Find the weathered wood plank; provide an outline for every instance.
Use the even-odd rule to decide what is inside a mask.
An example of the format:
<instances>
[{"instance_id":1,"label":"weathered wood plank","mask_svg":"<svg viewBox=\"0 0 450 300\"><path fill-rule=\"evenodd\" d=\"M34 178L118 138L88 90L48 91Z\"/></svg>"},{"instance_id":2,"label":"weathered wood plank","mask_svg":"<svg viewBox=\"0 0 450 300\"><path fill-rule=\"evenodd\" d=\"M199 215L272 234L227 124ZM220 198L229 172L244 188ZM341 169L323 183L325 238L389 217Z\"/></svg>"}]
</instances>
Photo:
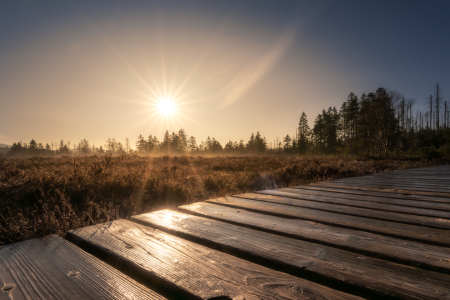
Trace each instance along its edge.
<instances>
[{"instance_id":1,"label":"weathered wood plank","mask_svg":"<svg viewBox=\"0 0 450 300\"><path fill-rule=\"evenodd\" d=\"M446 194L450 193L450 189L449 189L444 186L436 184L437 185L414 184L412 183L410 184L406 182L394 182L397 180L376 181L376 182L368 179L364 180L350 180L330 181L329 184L332 184L346 186L353 186L360 187L358 186L367 187L371 187L383 189L398 189L418 191L427 192L436 192Z\"/></svg>"},{"instance_id":2,"label":"weathered wood plank","mask_svg":"<svg viewBox=\"0 0 450 300\"><path fill-rule=\"evenodd\" d=\"M353 186L335 183L331 181L329 182L325 182L310 184L314 186L341 188L348 189L363 190L379 192L381 191L384 192L392 193L409 194L416 195L431 196L435 196L447 198L450 196L449 193L435 192L429 192L413 190L408 188L408 189L387 188L387 187L383 188L379 188L371 187L363 185L359 186Z\"/></svg>"},{"instance_id":3,"label":"weathered wood plank","mask_svg":"<svg viewBox=\"0 0 450 300\"><path fill-rule=\"evenodd\" d=\"M308 242L293 239L221 222L207 219L169 210L164 210L156 212L135 216L131 219L142 224L151 226L185 238L206 241L210 246L211 242L222 250L227 250L233 252L237 250L247 255L295 270L300 274L308 271L325 277L337 279L364 289L368 289L370 293L374 293L413 299L444 299L450 296L450 276L418 269L333 248ZM430 295L430 290L436 291L434 295Z\"/></svg>"},{"instance_id":4,"label":"weathered wood plank","mask_svg":"<svg viewBox=\"0 0 450 300\"><path fill-rule=\"evenodd\" d=\"M255 193L244 194L236 195L235 197L260 201L277 203L287 205L308 208L332 212L355 216L359 216L379 220L383 220L407 224L424 226L443 229L450 229L450 219L436 218L423 216L411 215L394 212L382 211L364 208L353 207L333 204L296 199L288 197L267 195ZM283 194L282 192L272 191L273 194ZM291 194L295 196L292 192Z\"/></svg>"},{"instance_id":5,"label":"weathered wood plank","mask_svg":"<svg viewBox=\"0 0 450 300\"><path fill-rule=\"evenodd\" d=\"M313 190L293 188L282 188L276 190L283 191L295 193L302 195L320 196L330 198L339 199L354 200L357 202L362 202L360 201L369 202L382 203L386 204L399 206L399 208L407 207L422 208L426 209L442 211L446 211L450 212L450 205L443 203L422 201L406 199L390 198L381 197L366 195L362 195L350 194L335 192L319 190Z\"/></svg>"},{"instance_id":6,"label":"weathered wood plank","mask_svg":"<svg viewBox=\"0 0 450 300\"><path fill-rule=\"evenodd\" d=\"M241 299L298 299L306 296L318 299L361 299L287 274L272 270L174 236L161 231L126 220L119 220L109 223L72 230L67 233L69 239L83 247L90 246L103 256L106 260L116 264L127 264L133 269L150 278L155 276L160 280L177 286L188 294L204 299L211 299L217 297L227 297Z\"/></svg>"},{"instance_id":7,"label":"weathered wood plank","mask_svg":"<svg viewBox=\"0 0 450 300\"><path fill-rule=\"evenodd\" d=\"M446 186L442 184L432 184L408 182L399 181L402 179L394 180L396 179L377 180L377 181L366 178L363 178L359 180L341 180L333 181L332 183L341 185L356 186L369 186L378 188L395 189L401 188L402 189L408 190L408 189L420 191L431 192L450 193L450 189L446 188Z\"/></svg>"},{"instance_id":8,"label":"weathered wood plank","mask_svg":"<svg viewBox=\"0 0 450 300\"><path fill-rule=\"evenodd\" d=\"M337 179L340 180L355 179L362 178L366 178L379 179L383 180L385 178L393 178L402 180L409 179L420 179L422 178L428 180L443 180L447 178L450 178L450 176L442 174L438 174L437 172L427 173L422 172L420 173L410 173L403 171L392 171L394 172L378 173L370 174L362 176L356 177L352 177Z\"/></svg>"},{"instance_id":9,"label":"weathered wood plank","mask_svg":"<svg viewBox=\"0 0 450 300\"><path fill-rule=\"evenodd\" d=\"M11 244L0 248L0 282L3 287L0 293L0 299L12 299L16 300L23 299L158 299L163 300L165 298L131 279L110 266L56 235Z\"/></svg>"},{"instance_id":10,"label":"weathered wood plank","mask_svg":"<svg viewBox=\"0 0 450 300\"><path fill-rule=\"evenodd\" d=\"M446 183L450 178L450 166L445 166L443 167L435 168L431 167L412 170L399 170L383 173L370 174L365 176L348 178L335 180L329 183L332 184L346 186L360 186L376 188L408 190L422 192L427 192L450 194L450 187Z\"/></svg>"},{"instance_id":11,"label":"weathered wood plank","mask_svg":"<svg viewBox=\"0 0 450 300\"><path fill-rule=\"evenodd\" d=\"M410 168L391 171L389 172L425 172L429 171L436 172L449 172L450 168L450 165L438 165L434 166L430 166L417 168Z\"/></svg>"},{"instance_id":12,"label":"weathered wood plank","mask_svg":"<svg viewBox=\"0 0 450 300\"><path fill-rule=\"evenodd\" d=\"M361 181L335 181L336 184L350 185L355 186L364 186L368 185L381 188L393 188L397 187L406 188L411 188L419 190L428 191L434 191L436 190L440 192L447 193L449 192L449 189L444 186L446 185L439 183L429 184L425 183L405 182L398 182L394 183L390 180L396 180L394 179L387 179L382 181L367 180Z\"/></svg>"},{"instance_id":13,"label":"weathered wood plank","mask_svg":"<svg viewBox=\"0 0 450 300\"><path fill-rule=\"evenodd\" d=\"M297 189L311 191L321 191L337 193L344 194L344 195L349 194L374 197L377 197L389 199L414 200L428 202L437 202L446 204L450 203L450 199L446 197L438 197L420 195L416 195L408 193L392 193L384 191L377 190L377 191L372 190L358 189L348 189L341 187L322 186L310 184L311 185L298 186L290 187Z\"/></svg>"},{"instance_id":14,"label":"weathered wood plank","mask_svg":"<svg viewBox=\"0 0 450 300\"><path fill-rule=\"evenodd\" d=\"M419 179L423 178L427 180L434 181L441 181L450 178L450 175L447 175L443 173L440 174L435 172L431 173L415 173L399 172L395 172L397 173L391 172L393 173L378 173L376 174L364 175L370 178L377 178L381 179L388 178L401 178L401 180L408 179ZM351 177L354 178L358 178L356 177Z\"/></svg>"},{"instance_id":15,"label":"weathered wood plank","mask_svg":"<svg viewBox=\"0 0 450 300\"><path fill-rule=\"evenodd\" d=\"M414 174L403 172L402 171L401 176L402 180L417 179L422 179L432 181L445 181L445 180L450 178L450 176L437 176L429 174ZM398 178L400 173L396 174L380 173L375 173L377 174L365 175L371 178Z\"/></svg>"},{"instance_id":16,"label":"weathered wood plank","mask_svg":"<svg viewBox=\"0 0 450 300\"><path fill-rule=\"evenodd\" d=\"M265 190L256 192L257 194L261 194L285 197L316 202L320 202L345 206L364 208L383 211L395 212L403 214L407 214L437 218L441 218L450 219L450 211L410 207L402 205L393 205L385 203L380 203L350 199L344 199L336 197L326 197L318 195L313 195L305 194L295 189L278 189L276 190ZM448 204L446 208L450 208Z\"/></svg>"},{"instance_id":17,"label":"weathered wood plank","mask_svg":"<svg viewBox=\"0 0 450 300\"><path fill-rule=\"evenodd\" d=\"M346 250L392 261L441 272L450 273L450 249L448 248L434 246L416 242L403 240L357 230L342 228L296 219L287 219L279 217L261 214L239 209L207 203L201 202L193 204L179 207L180 211L229 223L251 228L280 235L314 242Z\"/></svg>"},{"instance_id":18,"label":"weathered wood plank","mask_svg":"<svg viewBox=\"0 0 450 300\"><path fill-rule=\"evenodd\" d=\"M414 174L403 172L399 172L395 173L381 173L366 175L358 177L352 177L337 179L338 180L356 180L364 178L368 178L371 180L378 180L393 179L397 179L401 181L418 180L423 179L432 182L446 181L444 180L449 178L446 176L437 176L433 174Z\"/></svg>"},{"instance_id":19,"label":"weathered wood plank","mask_svg":"<svg viewBox=\"0 0 450 300\"><path fill-rule=\"evenodd\" d=\"M331 212L273 203L233 197L226 197L209 200L206 202L244 209L260 213L294 219L301 219L329 225L366 231L393 237L411 240L437 245L446 246L450 246L450 236L447 229L445 230L392 222L342 214Z\"/></svg>"}]
</instances>

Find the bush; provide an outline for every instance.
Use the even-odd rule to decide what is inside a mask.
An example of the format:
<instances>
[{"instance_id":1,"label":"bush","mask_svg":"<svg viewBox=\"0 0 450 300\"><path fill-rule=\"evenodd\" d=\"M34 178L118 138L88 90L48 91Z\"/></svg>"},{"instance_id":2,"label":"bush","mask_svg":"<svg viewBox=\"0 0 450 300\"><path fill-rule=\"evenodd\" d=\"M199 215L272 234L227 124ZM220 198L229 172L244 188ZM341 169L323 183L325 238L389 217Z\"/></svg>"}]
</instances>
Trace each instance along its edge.
<instances>
[{"instance_id":1,"label":"bush","mask_svg":"<svg viewBox=\"0 0 450 300\"><path fill-rule=\"evenodd\" d=\"M433 147L425 147L419 149L419 154L420 152L421 157L428 159L430 161L434 160L439 159L442 157L441 153L438 151Z\"/></svg>"}]
</instances>

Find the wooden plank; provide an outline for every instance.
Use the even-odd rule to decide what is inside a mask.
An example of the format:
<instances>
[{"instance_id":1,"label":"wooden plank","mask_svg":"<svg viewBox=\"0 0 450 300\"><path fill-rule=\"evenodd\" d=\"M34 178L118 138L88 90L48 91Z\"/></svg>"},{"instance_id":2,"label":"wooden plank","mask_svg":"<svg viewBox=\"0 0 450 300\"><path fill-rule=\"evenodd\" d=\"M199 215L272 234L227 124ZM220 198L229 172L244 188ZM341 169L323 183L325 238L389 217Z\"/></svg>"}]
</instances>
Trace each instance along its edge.
<instances>
[{"instance_id":1,"label":"wooden plank","mask_svg":"<svg viewBox=\"0 0 450 300\"><path fill-rule=\"evenodd\" d=\"M279 217L261 214L239 209L207 203L201 202L193 204L179 207L180 211L242 226L293 238L304 240L331 246L349 251L392 261L441 272L449 273L450 269L450 249L416 242L403 240L356 230L336 227L313 222L295 219L287 219Z\"/></svg>"},{"instance_id":2,"label":"wooden plank","mask_svg":"<svg viewBox=\"0 0 450 300\"><path fill-rule=\"evenodd\" d=\"M404 180L410 180L408 179L418 180L422 179L432 181L432 182L437 181L444 181L450 178L450 176L438 176L427 174L415 174L407 173L403 172L402 174L401 172L401 178ZM371 178L398 178L398 174L379 173L375 173L377 174L365 175Z\"/></svg>"},{"instance_id":3,"label":"wooden plank","mask_svg":"<svg viewBox=\"0 0 450 300\"><path fill-rule=\"evenodd\" d=\"M450 189L445 188L441 185L426 186L422 185L417 185L405 183L382 182L372 182L367 180L365 181L334 181L329 183L337 185L347 186L366 187L370 187L384 189L398 189L415 191L428 192L434 192L446 194L450 195Z\"/></svg>"},{"instance_id":4,"label":"wooden plank","mask_svg":"<svg viewBox=\"0 0 450 300\"><path fill-rule=\"evenodd\" d=\"M400 207L400 208L405 207L423 208L426 209L442 211L450 211L450 205L443 203L422 201L405 199L391 198L379 197L375 196L363 195L350 194L335 192L319 190L313 190L293 188L282 188L277 191L283 191L295 193L302 195L320 196L325 197L337 199L341 199L352 200L359 202L363 201L368 202L382 203L392 205L396 205Z\"/></svg>"},{"instance_id":5,"label":"wooden plank","mask_svg":"<svg viewBox=\"0 0 450 300\"><path fill-rule=\"evenodd\" d=\"M102 254L104 259L114 264L128 264L131 268L149 278L156 277L160 280L177 286L187 294L203 299L211 299L217 297L243 299L297 299L307 296L318 299L361 299L358 297L349 295L320 285L315 283L257 265L235 257L180 238L155 229L125 220L118 220L113 222L72 230L67 233L68 238L80 246L92 249Z\"/></svg>"},{"instance_id":6,"label":"wooden plank","mask_svg":"<svg viewBox=\"0 0 450 300\"><path fill-rule=\"evenodd\" d=\"M370 186L380 188L385 188L389 189L398 188L409 189L423 191L436 191L444 193L449 193L450 189L447 188L445 184L435 183L431 184L423 183L407 182L402 180L402 178L396 179L374 180L367 178L362 178L359 180L337 180L332 182L336 184L355 186Z\"/></svg>"},{"instance_id":7,"label":"wooden plank","mask_svg":"<svg viewBox=\"0 0 450 300\"><path fill-rule=\"evenodd\" d=\"M221 222L207 219L169 210L134 216L132 220L142 224L151 226L182 237L215 245L223 251L236 253L236 250L248 257L256 258L277 265L285 266L292 270L296 270L300 274L306 271L328 278L335 278L363 289L367 289L370 294L376 293L404 298L417 299L431 298L442 299L450 295L450 276L418 269L333 248L308 242L293 239ZM430 290L436 291L434 295L430 295Z\"/></svg>"},{"instance_id":8,"label":"wooden plank","mask_svg":"<svg viewBox=\"0 0 450 300\"><path fill-rule=\"evenodd\" d=\"M450 197L450 193L432 189L421 189L403 186L378 186L367 184L356 185L342 184L333 183L332 186L336 186L348 188L364 189L368 189L368 190L372 189L376 191L384 191L402 193L407 193L420 195L441 196L446 197ZM321 183L324 184L326 183Z\"/></svg>"},{"instance_id":9,"label":"wooden plank","mask_svg":"<svg viewBox=\"0 0 450 300\"><path fill-rule=\"evenodd\" d=\"M395 199L425 201L429 202L450 203L450 198L444 197L436 197L430 196L416 195L408 193L392 193L384 191L376 190L378 191L359 189L349 189L337 187L325 186L314 185L310 184L311 185L298 186L290 187L296 189L312 191L321 191L338 193L343 194L347 194L360 195L366 197L368 196L373 197L378 197L390 199Z\"/></svg>"},{"instance_id":10,"label":"wooden plank","mask_svg":"<svg viewBox=\"0 0 450 300\"><path fill-rule=\"evenodd\" d=\"M416 182L428 181L430 183L434 183L445 182L448 178L445 176L440 176L418 175L409 175L404 173L390 174L384 173L386 174L374 174L357 177L351 177L334 180L337 181L354 181L363 180L378 181L393 180L397 180L400 182L407 182L411 181Z\"/></svg>"},{"instance_id":11,"label":"wooden plank","mask_svg":"<svg viewBox=\"0 0 450 300\"><path fill-rule=\"evenodd\" d=\"M270 193L279 195L281 196L276 196L253 193L249 193L237 195L235 197L260 201L278 203L286 205L308 208L355 216L359 216L379 220L383 220L407 224L425 226L432 228L450 229L450 219L436 218L432 217L412 215L393 212L347 206L327 203L310 201L285 197L281 194L289 194L283 192L271 191ZM297 194L290 193L289 197L293 197Z\"/></svg>"},{"instance_id":12,"label":"wooden plank","mask_svg":"<svg viewBox=\"0 0 450 300\"><path fill-rule=\"evenodd\" d=\"M447 189L449 188L444 182L449 179L445 176L434 177L434 173L432 176L426 174L418 175L409 175L403 172L391 172L389 173L377 174L373 174L357 177L353 177L334 180L333 182L337 183L354 184L386 184L391 185L414 184L420 187L428 187L437 185L438 188Z\"/></svg>"},{"instance_id":13,"label":"wooden plank","mask_svg":"<svg viewBox=\"0 0 450 300\"><path fill-rule=\"evenodd\" d=\"M405 188L415 188L419 190L429 190L433 191L435 189L444 192L444 193L450 191L446 187L444 183L429 183L421 182L421 183L409 181L407 182L394 179L387 179L382 181L366 180L357 181L356 180L350 181L335 181L335 183L348 185L361 186L365 186L369 185L377 187L386 188L400 187ZM396 181L398 182L391 182Z\"/></svg>"},{"instance_id":14,"label":"wooden plank","mask_svg":"<svg viewBox=\"0 0 450 300\"><path fill-rule=\"evenodd\" d=\"M447 230L437 229L373 219L342 214L318 210L280 204L233 197L226 197L209 200L206 202L249 210L255 212L287 218L294 219L299 219L316 222L333 226L348 228L370 232L398 238L406 239L426 243L443 246L450 246L450 237Z\"/></svg>"},{"instance_id":15,"label":"wooden plank","mask_svg":"<svg viewBox=\"0 0 450 300\"><path fill-rule=\"evenodd\" d=\"M346 206L365 208L383 211L397 212L404 214L409 214L421 216L427 216L437 218L441 218L450 219L450 211L412 207L403 205L383 203L352 199L346 199L335 197L329 197L317 195L313 195L305 194L295 189L287 189L267 190L259 191L255 193L293 198L303 200L321 202ZM445 208L450 209L450 205L446 205Z\"/></svg>"},{"instance_id":16,"label":"wooden plank","mask_svg":"<svg viewBox=\"0 0 450 300\"><path fill-rule=\"evenodd\" d=\"M353 186L345 185L334 183L331 181L329 182L324 182L312 184L312 185L317 186L340 188L360 190L365 190L379 192L381 191L390 193L411 194L416 195L431 196L435 196L447 198L450 197L449 193L435 192L428 192L420 191L409 189L401 189L383 188L379 188L364 186Z\"/></svg>"},{"instance_id":17,"label":"wooden plank","mask_svg":"<svg viewBox=\"0 0 450 300\"><path fill-rule=\"evenodd\" d=\"M438 176L436 172L430 173L410 173L397 171L397 172L378 173L355 177L351 177L339 179L338 180L356 179L365 178L379 179L382 180L386 178L394 178L402 180L409 179L417 179L436 180L438 181L447 179L450 177L447 175L439 175Z\"/></svg>"},{"instance_id":18,"label":"wooden plank","mask_svg":"<svg viewBox=\"0 0 450 300\"><path fill-rule=\"evenodd\" d=\"M385 173L383 174L377 173L379 174L374 174L363 176L368 178L375 179L400 179L403 181L418 181L422 180L430 182L444 182L449 179L450 179L450 177L446 176L440 176L426 175L412 174L402 173L401 176L397 175L398 174L393 175ZM355 179L359 177L349 177Z\"/></svg>"},{"instance_id":19,"label":"wooden plank","mask_svg":"<svg viewBox=\"0 0 450 300\"><path fill-rule=\"evenodd\" d=\"M450 165L436 165L434 166L430 166L415 168L408 168L391 171L388 171L391 172L424 172L428 171L439 172L449 172L450 170ZM387 173L389 173L388 172L384 172Z\"/></svg>"},{"instance_id":20,"label":"wooden plank","mask_svg":"<svg viewBox=\"0 0 450 300\"><path fill-rule=\"evenodd\" d=\"M406 169L391 171L390 172L394 173L399 173L420 174L445 174L450 175L450 173L447 165L447 169L441 169L429 167L419 168L410 169ZM382 174L389 173L387 172L383 172L385 173L380 173Z\"/></svg>"},{"instance_id":21,"label":"wooden plank","mask_svg":"<svg viewBox=\"0 0 450 300\"><path fill-rule=\"evenodd\" d=\"M450 168L450 165L438 165L434 166L431 166L416 168L400 169L402 170L390 171L393 172L400 172L398 171L405 172L424 172L428 171L439 172L449 172Z\"/></svg>"},{"instance_id":22,"label":"wooden plank","mask_svg":"<svg viewBox=\"0 0 450 300\"><path fill-rule=\"evenodd\" d=\"M46 237L29 240L8 245L0 248L0 283L3 287L0 293L0 299L12 299L16 300L23 299L156 299L163 300L165 298L131 279L110 266L56 235L51 235Z\"/></svg>"},{"instance_id":23,"label":"wooden plank","mask_svg":"<svg viewBox=\"0 0 450 300\"><path fill-rule=\"evenodd\" d=\"M446 168L439 168L427 167L421 168L403 169L393 170L391 171L378 173L374 173L374 174L382 176L387 175L404 174L408 174L412 175L417 174L428 174L432 176L436 174L446 174L450 177L450 170L449 166L444 167Z\"/></svg>"}]
</instances>

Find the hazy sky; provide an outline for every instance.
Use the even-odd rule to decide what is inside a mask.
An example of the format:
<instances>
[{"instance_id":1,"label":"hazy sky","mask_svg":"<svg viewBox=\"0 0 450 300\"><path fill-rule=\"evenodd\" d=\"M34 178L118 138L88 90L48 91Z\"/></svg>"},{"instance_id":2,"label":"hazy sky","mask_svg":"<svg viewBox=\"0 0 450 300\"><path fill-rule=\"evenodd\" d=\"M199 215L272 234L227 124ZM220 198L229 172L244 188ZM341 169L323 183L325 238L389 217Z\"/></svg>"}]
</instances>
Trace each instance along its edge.
<instances>
[{"instance_id":1,"label":"hazy sky","mask_svg":"<svg viewBox=\"0 0 450 300\"><path fill-rule=\"evenodd\" d=\"M375 90L381 86L394 89L418 101L416 108L425 108L425 99L432 93L437 81L442 87L444 100L450 101L450 1L280 1L123 1L0 1L0 143L9 144L20 140L28 142L33 138L43 143L65 139L75 143L84 138L98 146L113 137L122 142L128 136L134 145L139 134L162 137L166 129L172 132L183 128L199 142L209 136L214 137L224 145L229 140L247 140L251 133L258 131L271 142L277 136L293 135L302 111L306 112L311 126L316 115L329 106L340 106L351 91L358 95ZM173 98L177 105L177 113L170 118L159 116L155 103L163 97Z\"/></svg>"}]
</instances>

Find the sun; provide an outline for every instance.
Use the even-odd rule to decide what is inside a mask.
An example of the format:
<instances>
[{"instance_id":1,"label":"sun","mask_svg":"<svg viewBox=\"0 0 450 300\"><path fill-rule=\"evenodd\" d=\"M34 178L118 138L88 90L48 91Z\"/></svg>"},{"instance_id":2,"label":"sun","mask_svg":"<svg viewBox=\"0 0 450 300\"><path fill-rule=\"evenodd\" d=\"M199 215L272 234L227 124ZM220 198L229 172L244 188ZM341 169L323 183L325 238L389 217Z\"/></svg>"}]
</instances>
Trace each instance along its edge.
<instances>
[{"instance_id":1,"label":"sun","mask_svg":"<svg viewBox=\"0 0 450 300\"><path fill-rule=\"evenodd\" d=\"M176 105L174 100L169 98L162 98L164 99L160 99L157 104L157 108L160 114L161 114L164 116L171 116L175 114L176 112Z\"/></svg>"}]
</instances>

